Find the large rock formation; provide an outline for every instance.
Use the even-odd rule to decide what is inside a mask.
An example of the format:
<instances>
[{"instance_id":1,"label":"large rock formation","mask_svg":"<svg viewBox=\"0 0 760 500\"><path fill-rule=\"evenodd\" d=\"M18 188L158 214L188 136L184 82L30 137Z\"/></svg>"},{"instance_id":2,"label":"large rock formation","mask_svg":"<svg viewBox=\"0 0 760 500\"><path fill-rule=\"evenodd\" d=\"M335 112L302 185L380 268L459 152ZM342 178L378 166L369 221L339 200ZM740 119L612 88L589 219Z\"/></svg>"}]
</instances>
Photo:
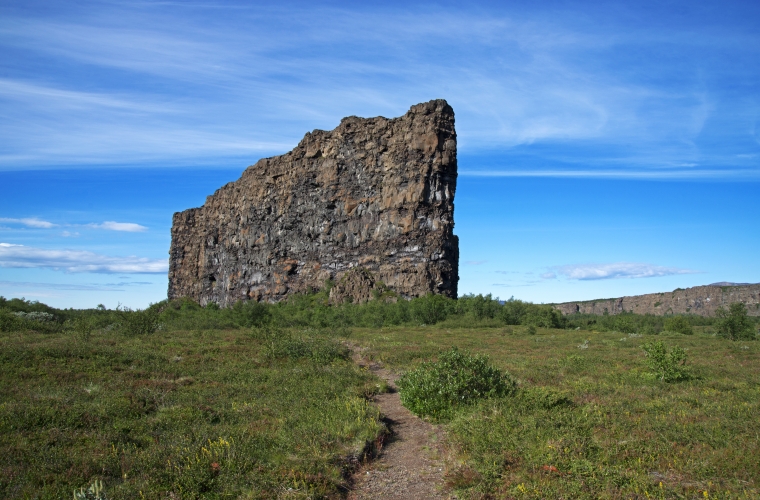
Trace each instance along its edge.
<instances>
[{"instance_id":1,"label":"large rock formation","mask_svg":"<svg viewBox=\"0 0 760 500\"><path fill-rule=\"evenodd\" d=\"M611 299L601 299L589 301L561 303L553 306L565 314L579 313L602 314L618 314L622 312L632 312L642 314L662 315L667 314L694 314L704 316L714 316L719 307L727 308L733 302L743 302L747 307L749 315L760 316L760 284L755 284L735 286L723 286L717 285L700 286L684 289L677 289L672 292L657 293Z\"/></svg>"},{"instance_id":2,"label":"large rock formation","mask_svg":"<svg viewBox=\"0 0 760 500\"><path fill-rule=\"evenodd\" d=\"M333 131L316 130L307 134L295 149L285 155L260 160L245 170L238 181L227 184L208 197L204 206L173 214L168 298L188 297L202 304L213 302L223 306L242 300L278 301L290 294L321 289L329 279L336 283L330 294L334 301L370 299L373 289L390 289L407 298L434 293L456 298L458 278L458 239L453 233L453 204L457 177L456 138L453 109L442 99L413 106L403 117L392 119L347 117Z\"/></svg>"}]
</instances>

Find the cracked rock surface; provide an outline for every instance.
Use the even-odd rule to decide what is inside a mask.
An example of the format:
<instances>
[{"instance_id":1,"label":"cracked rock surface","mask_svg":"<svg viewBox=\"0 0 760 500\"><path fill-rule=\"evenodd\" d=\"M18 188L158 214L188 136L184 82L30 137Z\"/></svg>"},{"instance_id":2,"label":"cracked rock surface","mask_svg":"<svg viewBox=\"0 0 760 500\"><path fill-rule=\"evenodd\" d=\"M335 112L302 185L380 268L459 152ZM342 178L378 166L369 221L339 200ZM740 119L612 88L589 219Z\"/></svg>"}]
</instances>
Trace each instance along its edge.
<instances>
[{"instance_id":1,"label":"cracked rock surface","mask_svg":"<svg viewBox=\"0 0 760 500\"><path fill-rule=\"evenodd\" d=\"M433 293L456 297L458 278L458 239L453 233L454 198L457 177L456 138L453 109L442 99L415 105L403 116L395 119L346 117L334 131L316 130L307 134L295 149L285 155L263 159L245 170L240 179L217 190L202 206L173 214L168 298L188 297L204 305L212 301L225 307L243 299L276 302L292 294L322 289L328 279L339 284L350 269L363 270L347 286L336 286L334 302L370 300L373 286L391 290L407 298Z\"/></svg>"}]
</instances>

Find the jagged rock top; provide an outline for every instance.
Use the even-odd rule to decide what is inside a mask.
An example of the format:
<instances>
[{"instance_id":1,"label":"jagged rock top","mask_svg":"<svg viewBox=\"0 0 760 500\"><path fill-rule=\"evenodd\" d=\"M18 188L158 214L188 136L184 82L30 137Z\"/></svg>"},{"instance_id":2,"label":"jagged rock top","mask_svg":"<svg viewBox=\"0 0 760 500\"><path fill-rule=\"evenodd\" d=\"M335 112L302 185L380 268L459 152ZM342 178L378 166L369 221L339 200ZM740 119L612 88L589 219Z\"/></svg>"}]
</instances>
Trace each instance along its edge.
<instances>
[{"instance_id":1,"label":"jagged rock top","mask_svg":"<svg viewBox=\"0 0 760 500\"><path fill-rule=\"evenodd\" d=\"M279 301L289 294L321 289L329 279L336 283L333 300L366 300L371 297L366 288L380 286L409 298L435 292L456 298L458 277L458 239L453 233L453 203L457 180L456 141L453 109L442 99L412 106L404 116L395 119L346 117L333 131L314 130L306 135L296 148L282 156L263 159L245 170L240 179L217 190L202 207L174 214L169 275L169 298L189 297L203 304L212 302L227 306L239 300ZM353 269L362 269L361 273L347 273Z\"/></svg>"}]
</instances>

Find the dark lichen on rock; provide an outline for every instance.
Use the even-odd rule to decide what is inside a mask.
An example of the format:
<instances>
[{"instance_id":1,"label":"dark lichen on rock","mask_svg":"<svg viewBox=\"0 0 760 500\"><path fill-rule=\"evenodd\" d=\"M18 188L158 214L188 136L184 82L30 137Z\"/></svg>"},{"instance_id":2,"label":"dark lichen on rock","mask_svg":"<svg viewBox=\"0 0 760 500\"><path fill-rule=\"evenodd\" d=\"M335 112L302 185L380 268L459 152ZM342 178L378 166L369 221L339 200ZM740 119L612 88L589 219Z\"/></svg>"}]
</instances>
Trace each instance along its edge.
<instances>
[{"instance_id":1,"label":"dark lichen on rock","mask_svg":"<svg viewBox=\"0 0 760 500\"><path fill-rule=\"evenodd\" d=\"M331 292L331 301L369 301L376 282L406 299L432 293L456 298L458 279L458 239L454 234L454 198L457 176L456 139L453 110L443 99L415 105L403 116L396 119L347 117L332 131L316 130L307 134L295 149L285 155L263 159L245 170L240 179L217 190L202 207L173 214L168 298L188 297L204 305L211 302L226 306L241 300L279 301L291 294L320 290L328 279L343 285ZM341 281L348 271L358 269L353 273Z\"/></svg>"}]
</instances>

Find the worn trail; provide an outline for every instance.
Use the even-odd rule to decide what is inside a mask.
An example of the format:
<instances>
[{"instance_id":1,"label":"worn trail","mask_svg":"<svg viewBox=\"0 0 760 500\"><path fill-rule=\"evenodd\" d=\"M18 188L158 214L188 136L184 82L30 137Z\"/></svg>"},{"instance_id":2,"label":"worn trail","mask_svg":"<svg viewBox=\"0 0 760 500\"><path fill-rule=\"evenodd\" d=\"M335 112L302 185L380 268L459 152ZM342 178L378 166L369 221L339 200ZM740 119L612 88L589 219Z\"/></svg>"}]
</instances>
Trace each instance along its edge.
<instances>
[{"instance_id":1,"label":"worn trail","mask_svg":"<svg viewBox=\"0 0 760 500\"><path fill-rule=\"evenodd\" d=\"M348 496L349 500L374 499L442 499L457 498L444 492L443 433L442 429L418 418L402 405L395 385L396 375L377 364L362 359L360 348L353 346L354 359L361 366L365 366L389 384L391 392L375 396L375 400L391 433L390 439L386 442L377 459L361 468L353 477L353 488Z\"/></svg>"}]
</instances>

